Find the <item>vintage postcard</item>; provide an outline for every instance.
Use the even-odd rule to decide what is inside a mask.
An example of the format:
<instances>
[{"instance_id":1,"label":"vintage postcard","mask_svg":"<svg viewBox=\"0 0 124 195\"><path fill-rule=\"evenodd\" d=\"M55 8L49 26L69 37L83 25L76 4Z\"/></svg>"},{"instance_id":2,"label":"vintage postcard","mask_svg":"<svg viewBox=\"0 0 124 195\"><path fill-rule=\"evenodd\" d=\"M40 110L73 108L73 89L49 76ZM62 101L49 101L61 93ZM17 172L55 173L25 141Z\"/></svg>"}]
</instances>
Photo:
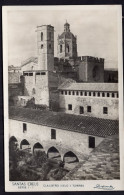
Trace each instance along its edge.
<instances>
[{"instance_id":1,"label":"vintage postcard","mask_svg":"<svg viewBox=\"0 0 124 195\"><path fill-rule=\"evenodd\" d=\"M4 93L4 110L5 176L5 191L9 192L34 191L104 191L124 190L124 146L123 141L124 137L123 124L123 67L122 44L122 9L121 5L96 5L84 6L3 6L2 12L3 16L2 26L3 30L3 61Z\"/></svg>"}]
</instances>

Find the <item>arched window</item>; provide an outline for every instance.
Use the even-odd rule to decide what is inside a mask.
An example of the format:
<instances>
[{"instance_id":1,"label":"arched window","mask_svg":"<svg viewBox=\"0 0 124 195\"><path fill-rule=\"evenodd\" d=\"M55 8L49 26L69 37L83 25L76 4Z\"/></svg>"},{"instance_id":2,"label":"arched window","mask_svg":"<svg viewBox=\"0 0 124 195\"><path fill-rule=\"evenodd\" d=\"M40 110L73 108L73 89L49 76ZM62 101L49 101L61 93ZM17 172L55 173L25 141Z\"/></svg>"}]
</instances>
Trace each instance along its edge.
<instances>
[{"instance_id":1,"label":"arched window","mask_svg":"<svg viewBox=\"0 0 124 195\"><path fill-rule=\"evenodd\" d=\"M41 32L41 41L43 41L43 32Z\"/></svg>"},{"instance_id":2,"label":"arched window","mask_svg":"<svg viewBox=\"0 0 124 195\"><path fill-rule=\"evenodd\" d=\"M60 53L62 53L62 45L60 45Z\"/></svg>"},{"instance_id":3,"label":"arched window","mask_svg":"<svg viewBox=\"0 0 124 195\"><path fill-rule=\"evenodd\" d=\"M67 45L67 51L69 54L69 45Z\"/></svg>"}]
</instances>

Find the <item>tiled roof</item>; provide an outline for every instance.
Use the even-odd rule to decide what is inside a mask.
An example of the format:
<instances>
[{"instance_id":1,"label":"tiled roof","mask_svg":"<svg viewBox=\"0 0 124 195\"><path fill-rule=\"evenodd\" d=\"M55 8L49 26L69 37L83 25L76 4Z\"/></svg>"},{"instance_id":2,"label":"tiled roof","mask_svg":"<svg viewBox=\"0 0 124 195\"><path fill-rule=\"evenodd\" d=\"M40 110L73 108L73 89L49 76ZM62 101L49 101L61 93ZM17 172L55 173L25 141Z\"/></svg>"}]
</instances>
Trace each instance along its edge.
<instances>
[{"instance_id":1,"label":"tiled roof","mask_svg":"<svg viewBox=\"0 0 124 195\"><path fill-rule=\"evenodd\" d=\"M114 91L118 91L118 83L73 83L75 82L71 83L67 85L65 84L64 86L63 84L59 86L59 89L62 90L80 90L84 91L82 90L87 91L107 91L105 92L109 91L108 92L112 91L116 92Z\"/></svg>"},{"instance_id":2,"label":"tiled roof","mask_svg":"<svg viewBox=\"0 0 124 195\"><path fill-rule=\"evenodd\" d=\"M119 137L118 135L114 135L106 138L90 153L89 157L86 161L82 162L65 176L64 180L105 180L120 179L120 170L119 151Z\"/></svg>"},{"instance_id":3,"label":"tiled roof","mask_svg":"<svg viewBox=\"0 0 124 195\"><path fill-rule=\"evenodd\" d=\"M58 128L64 130L72 131L81 133L91 135L97 136L104 137L115 134L118 134L119 126L118 121L116 120L112 120L96 118L84 116L75 115L57 112L47 111L48 110L43 111L39 110L26 108L10 107L9 114L9 118L15 120L32 123L40 125L47 126L54 128Z\"/></svg>"}]
</instances>

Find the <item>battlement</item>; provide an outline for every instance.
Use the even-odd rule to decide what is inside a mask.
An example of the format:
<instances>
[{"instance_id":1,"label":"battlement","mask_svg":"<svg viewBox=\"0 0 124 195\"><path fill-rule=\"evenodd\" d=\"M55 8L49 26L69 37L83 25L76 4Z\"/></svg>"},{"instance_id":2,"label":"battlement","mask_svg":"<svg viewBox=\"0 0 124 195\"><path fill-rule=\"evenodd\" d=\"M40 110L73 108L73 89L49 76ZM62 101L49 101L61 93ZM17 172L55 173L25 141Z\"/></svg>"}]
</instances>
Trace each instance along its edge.
<instances>
[{"instance_id":1,"label":"battlement","mask_svg":"<svg viewBox=\"0 0 124 195\"><path fill-rule=\"evenodd\" d=\"M104 58L101 58L89 56L80 56L76 58L81 61L95 62L100 63L104 63Z\"/></svg>"}]
</instances>

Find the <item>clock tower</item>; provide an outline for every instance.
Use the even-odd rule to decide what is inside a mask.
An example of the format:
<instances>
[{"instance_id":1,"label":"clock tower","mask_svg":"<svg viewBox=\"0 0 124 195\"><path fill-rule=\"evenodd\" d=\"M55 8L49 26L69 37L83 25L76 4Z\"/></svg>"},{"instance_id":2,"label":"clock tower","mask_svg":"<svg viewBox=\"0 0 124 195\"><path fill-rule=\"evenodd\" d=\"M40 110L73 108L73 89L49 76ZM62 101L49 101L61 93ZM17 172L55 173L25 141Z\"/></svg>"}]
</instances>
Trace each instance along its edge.
<instances>
[{"instance_id":1,"label":"clock tower","mask_svg":"<svg viewBox=\"0 0 124 195\"><path fill-rule=\"evenodd\" d=\"M64 32L60 35L58 35L58 49L57 47L58 53L58 58L68 59L71 58L76 58L77 56L77 40L76 36L73 35L70 31L70 24L68 24L67 21L64 25Z\"/></svg>"}]
</instances>

